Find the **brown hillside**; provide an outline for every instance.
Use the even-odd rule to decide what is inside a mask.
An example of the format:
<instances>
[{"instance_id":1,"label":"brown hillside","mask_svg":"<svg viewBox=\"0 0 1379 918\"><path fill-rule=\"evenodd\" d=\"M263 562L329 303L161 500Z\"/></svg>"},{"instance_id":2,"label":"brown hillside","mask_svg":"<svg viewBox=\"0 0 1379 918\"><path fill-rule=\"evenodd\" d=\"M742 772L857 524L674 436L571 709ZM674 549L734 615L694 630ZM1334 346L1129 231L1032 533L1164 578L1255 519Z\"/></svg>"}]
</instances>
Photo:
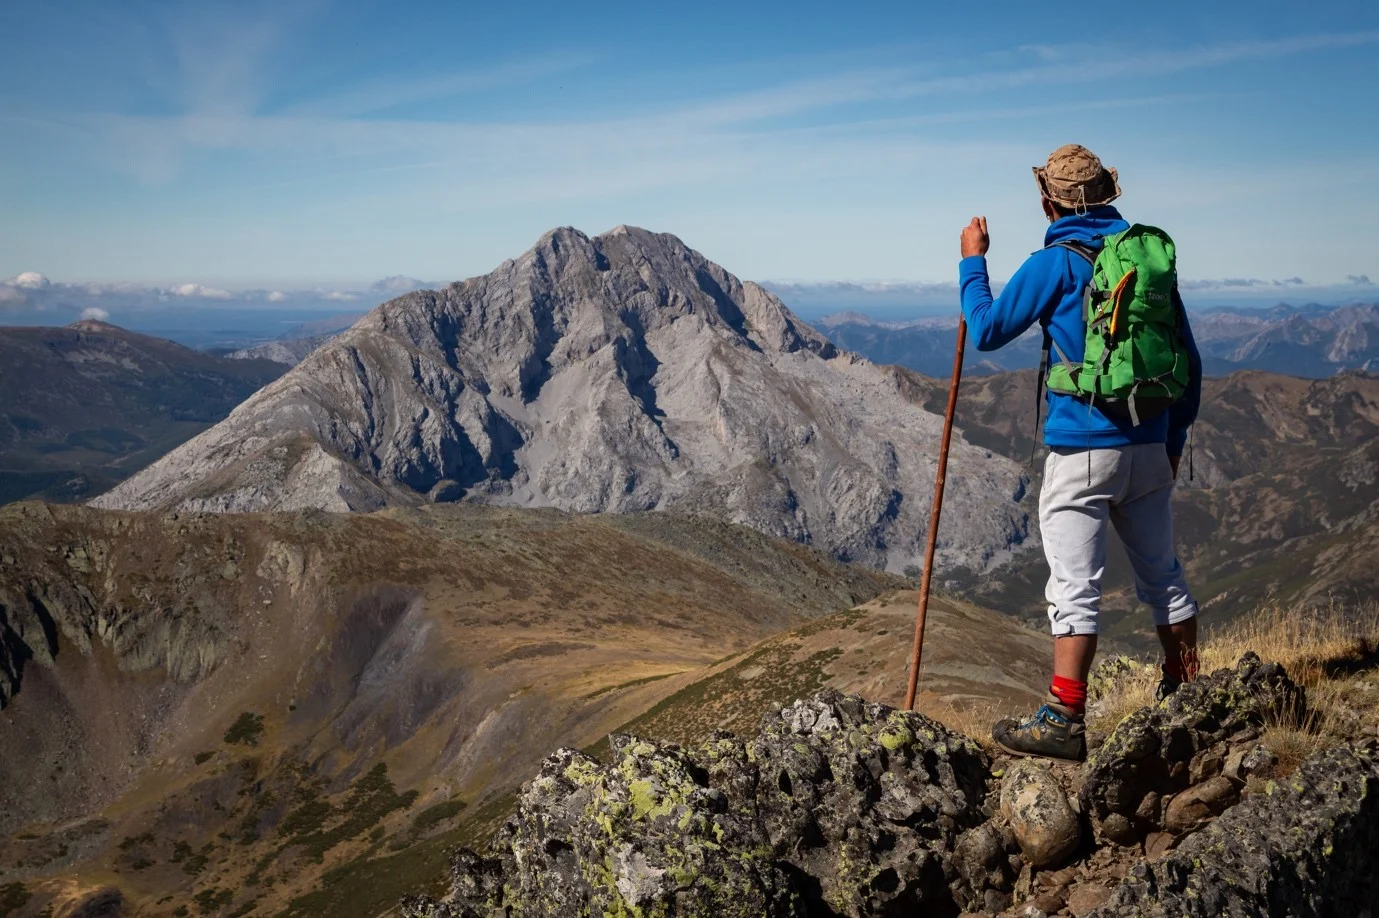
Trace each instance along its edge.
<instances>
[{"instance_id":1,"label":"brown hillside","mask_svg":"<svg viewBox=\"0 0 1379 918\"><path fill-rule=\"evenodd\" d=\"M0 886L21 881L37 909L115 890L139 914L376 914L417 883L435 876L444 851L457 840L476 837L506 812L510 792L553 746L595 746L607 733L714 685L715 715L700 705L692 713L707 728L756 718L793 677L893 693L903 683L913 597L846 610L904 582L732 525L662 513L603 517L458 505L372 514L154 515L20 503L0 510L0 680L6 702L0 717ZM1044 656L1041 638L976 610L940 602L931 632L933 674L948 673L945 692L996 702L1035 690L1022 681ZM964 679L962 630L979 621L1010 638L1011 659L993 643ZM644 733L674 732L647 721Z\"/></svg>"},{"instance_id":2,"label":"brown hillside","mask_svg":"<svg viewBox=\"0 0 1379 918\"><path fill-rule=\"evenodd\" d=\"M0 503L23 499L82 500L106 489L227 416L237 404L284 372L285 367L266 360L232 360L189 349L167 340L131 332L103 322L84 320L65 327L0 327Z\"/></svg>"}]
</instances>

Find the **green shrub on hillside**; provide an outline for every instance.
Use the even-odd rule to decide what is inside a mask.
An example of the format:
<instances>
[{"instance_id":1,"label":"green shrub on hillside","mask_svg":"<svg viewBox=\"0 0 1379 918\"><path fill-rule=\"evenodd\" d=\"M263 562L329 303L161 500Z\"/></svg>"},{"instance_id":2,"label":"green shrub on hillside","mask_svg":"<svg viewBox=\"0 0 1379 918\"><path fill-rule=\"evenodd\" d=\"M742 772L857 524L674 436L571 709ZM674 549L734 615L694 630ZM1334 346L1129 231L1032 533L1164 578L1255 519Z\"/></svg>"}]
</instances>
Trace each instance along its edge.
<instances>
[{"instance_id":1,"label":"green shrub on hillside","mask_svg":"<svg viewBox=\"0 0 1379 918\"><path fill-rule=\"evenodd\" d=\"M214 914L230 904L235 896L231 890L212 887L197 893L194 897L202 915Z\"/></svg>"},{"instance_id":2,"label":"green shrub on hillside","mask_svg":"<svg viewBox=\"0 0 1379 918\"><path fill-rule=\"evenodd\" d=\"M410 808L418 795L415 789L399 795L388 776L386 764L380 763L356 781L343 805L336 807L323 800L313 788L303 794L302 803L285 818L279 827L279 831L290 838L290 844L301 844L313 860L320 864L326 852L339 843L357 837L373 827L394 810Z\"/></svg>"},{"instance_id":3,"label":"green shrub on hillside","mask_svg":"<svg viewBox=\"0 0 1379 918\"><path fill-rule=\"evenodd\" d=\"M461 812L467 806L464 801L456 797L429 807L421 811L415 818L413 822L413 831L417 833L423 832L440 822L447 820Z\"/></svg>"},{"instance_id":4,"label":"green shrub on hillside","mask_svg":"<svg viewBox=\"0 0 1379 918\"><path fill-rule=\"evenodd\" d=\"M0 918L16 913L31 899L31 894L23 884L18 882L14 882L0 887Z\"/></svg>"},{"instance_id":5,"label":"green shrub on hillside","mask_svg":"<svg viewBox=\"0 0 1379 918\"><path fill-rule=\"evenodd\" d=\"M224 735L224 742L228 744L242 744L252 746L257 746L263 732L263 718L260 714L244 711Z\"/></svg>"}]
</instances>

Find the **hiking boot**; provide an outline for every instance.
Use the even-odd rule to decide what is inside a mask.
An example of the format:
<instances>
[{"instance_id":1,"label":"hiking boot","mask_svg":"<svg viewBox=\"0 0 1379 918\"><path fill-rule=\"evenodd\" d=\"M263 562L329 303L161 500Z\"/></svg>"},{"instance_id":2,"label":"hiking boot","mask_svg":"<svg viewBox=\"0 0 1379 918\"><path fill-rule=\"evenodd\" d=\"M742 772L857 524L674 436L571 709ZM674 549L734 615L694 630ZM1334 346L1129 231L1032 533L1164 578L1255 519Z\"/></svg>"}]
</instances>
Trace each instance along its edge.
<instances>
[{"instance_id":1,"label":"hiking boot","mask_svg":"<svg viewBox=\"0 0 1379 918\"><path fill-rule=\"evenodd\" d=\"M1161 702L1177 691L1179 687L1183 684L1184 681L1163 673L1155 692L1155 703Z\"/></svg>"},{"instance_id":2,"label":"hiking boot","mask_svg":"<svg viewBox=\"0 0 1379 918\"><path fill-rule=\"evenodd\" d=\"M1082 761L1086 754L1085 726L1083 716L1060 704L1051 694L1030 719L1022 722L1011 719L1000 720L993 728L992 738L1001 748L1012 755L1040 757L1068 761Z\"/></svg>"}]
</instances>

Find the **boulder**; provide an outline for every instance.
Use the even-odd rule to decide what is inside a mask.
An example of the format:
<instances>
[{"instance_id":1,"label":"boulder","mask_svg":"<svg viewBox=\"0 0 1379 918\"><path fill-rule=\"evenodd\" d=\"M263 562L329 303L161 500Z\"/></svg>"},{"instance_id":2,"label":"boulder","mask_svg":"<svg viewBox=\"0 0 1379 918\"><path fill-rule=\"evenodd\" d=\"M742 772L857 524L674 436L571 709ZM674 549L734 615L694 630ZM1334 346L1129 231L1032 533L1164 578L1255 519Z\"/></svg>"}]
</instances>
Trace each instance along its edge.
<instances>
[{"instance_id":1,"label":"boulder","mask_svg":"<svg viewBox=\"0 0 1379 918\"><path fill-rule=\"evenodd\" d=\"M1164 818L1164 829L1170 833L1183 834L1194 831L1238 801L1240 796L1238 784L1223 776L1217 776L1172 797L1167 805Z\"/></svg>"},{"instance_id":2,"label":"boulder","mask_svg":"<svg viewBox=\"0 0 1379 918\"><path fill-rule=\"evenodd\" d=\"M1081 835L1080 823L1061 785L1045 764L1027 758L1012 765L1005 775L1000 796L1002 813L1008 820L1021 849L1032 865L1040 869L1057 867L1066 861L1077 849Z\"/></svg>"},{"instance_id":3,"label":"boulder","mask_svg":"<svg viewBox=\"0 0 1379 918\"><path fill-rule=\"evenodd\" d=\"M1018 845L1012 830L1000 820L991 820L964 833L956 844L952 860L953 866L972 891L1005 894L1012 892L1021 864L1018 853Z\"/></svg>"},{"instance_id":4,"label":"boulder","mask_svg":"<svg viewBox=\"0 0 1379 918\"><path fill-rule=\"evenodd\" d=\"M767 715L759 734L745 741L724 733L691 750L625 736L613 736L608 764L573 750L562 750L545 762L538 777L523 788L516 812L495 837L492 858L461 850L452 863L451 892L441 900L409 896L401 909L407 918L486 918L491 914L521 914L530 918L584 914L667 914L721 918L821 913L846 916L957 911L957 897L979 908L1009 900L999 891L988 897L988 874L1010 888L1002 862L1006 845L998 828L981 836L968 832L982 822L989 761L975 744L920 715L828 691ZM984 885L966 882L952 864L961 837L973 877Z\"/></svg>"},{"instance_id":5,"label":"boulder","mask_svg":"<svg viewBox=\"0 0 1379 918\"><path fill-rule=\"evenodd\" d=\"M1186 790L1196 780L1215 779L1224 769L1229 744L1256 738L1265 722L1301 719L1306 707L1303 689L1292 682L1280 664L1261 662L1257 655L1248 652L1233 669L1223 669L1183 686L1161 703L1135 712L1122 721L1088 760L1081 792L1082 811L1089 816L1098 838L1127 846L1139 845L1150 832L1162 830L1160 805L1146 806L1146 798L1155 793L1162 799Z\"/></svg>"}]
</instances>

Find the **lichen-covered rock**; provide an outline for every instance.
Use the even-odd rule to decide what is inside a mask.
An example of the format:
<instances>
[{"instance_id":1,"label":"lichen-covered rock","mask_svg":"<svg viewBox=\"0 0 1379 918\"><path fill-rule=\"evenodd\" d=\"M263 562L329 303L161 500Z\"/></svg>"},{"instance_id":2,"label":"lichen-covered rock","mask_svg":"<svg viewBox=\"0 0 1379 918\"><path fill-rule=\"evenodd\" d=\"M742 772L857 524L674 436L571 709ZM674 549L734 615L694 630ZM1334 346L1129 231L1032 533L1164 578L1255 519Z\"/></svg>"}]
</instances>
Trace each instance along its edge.
<instances>
[{"instance_id":1,"label":"lichen-covered rock","mask_svg":"<svg viewBox=\"0 0 1379 918\"><path fill-rule=\"evenodd\" d=\"M1076 851L1081 835L1080 823L1060 783L1042 762L1027 759L1013 764L1003 779L1001 791L1001 810L1008 820L1021 849L1031 864L1040 869L1058 867Z\"/></svg>"},{"instance_id":2,"label":"lichen-covered rock","mask_svg":"<svg viewBox=\"0 0 1379 918\"><path fill-rule=\"evenodd\" d=\"M754 801L777 855L820 884L820 899L841 915L875 914L896 907L924 908L949 897L946 858L961 831L981 820L988 764L975 744L923 716L897 711L850 696L827 692L768 715L760 734L748 744L748 756L756 760L761 776Z\"/></svg>"},{"instance_id":3,"label":"lichen-covered rock","mask_svg":"<svg viewBox=\"0 0 1379 918\"><path fill-rule=\"evenodd\" d=\"M1271 769L1277 765L1278 757L1260 743L1236 745L1228 754L1223 763L1223 772L1227 777L1243 782L1252 775Z\"/></svg>"},{"instance_id":4,"label":"lichen-covered rock","mask_svg":"<svg viewBox=\"0 0 1379 918\"><path fill-rule=\"evenodd\" d=\"M1113 654L1105 657L1097 662L1088 676L1088 701L1093 702L1115 696L1121 689L1121 684L1152 665L1126 656Z\"/></svg>"},{"instance_id":5,"label":"lichen-covered rock","mask_svg":"<svg viewBox=\"0 0 1379 918\"><path fill-rule=\"evenodd\" d=\"M1128 717L1087 765L1061 772L1030 759L1009 764L998 790L989 762L975 746L928 719L828 691L767 715L759 734L743 740L723 733L692 749L615 736L607 766L572 750L558 754L523 792L517 813L498 835L489 858L465 850L454 860L451 893L438 901L415 896L403 902L403 918L544 918L548 916L878 916L937 914L1154 916L1353 915L1379 897L1379 738L1328 752L1309 762L1298 776L1241 799L1246 773L1256 782L1272 763L1258 740L1265 724L1303 715L1305 698L1282 670L1248 653L1238 664L1183 688L1170 700ZM1090 818L1097 829L1090 837L1080 820Z\"/></svg>"},{"instance_id":6,"label":"lichen-covered rock","mask_svg":"<svg viewBox=\"0 0 1379 918\"><path fill-rule=\"evenodd\" d=\"M1379 743L1331 748L1310 760L1285 784L1269 785L1265 793L1251 795L1161 860L1137 864L1104 907L1092 913L1103 918L1127 918L1143 916L1244 916L1277 915L1352 916L1369 913L1379 899L1379 871L1374 870L1379 844Z\"/></svg>"},{"instance_id":7,"label":"lichen-covered rock","mask_svg":"<svg viewBox=\"0 0 1379 918\"><path fill-rule=\"evenodd\" d=\"M955 867L971 893L967 898L970 906L985 906L988 911L999 911L1008 906L1015 882L1023 865L1014 832L1000 820L993 819L963 834L959 839L952 859Z\"/></svg>"},{"instance_id":8,"label":"lichen-covered rock","mask_svg":"<svg viewBox=\"0 0 1379 918\"><path fill-rule=\"evenodd\" d=\"M1090 816L1098 838L1129 846L1141 842L1148 833L1163 829L1161 807L1145 805L1152 794L1156 802L1188 789L1197 780L1213 780L1222 769L1229 742L1239 743L1257 736L1264 723L1272 719L1301 719L1305 706L1304 690L1293 683L1278 663L1262 663L1256 654L1247 653L1233 669L1223 669L1197 681L1185 684L1162 703L1135 712L1121 722L1089 759L1081 792L1082 810Z\"/></svg>"},{"instance_id":9,"label":"lichen-covered rock","mask_svg":"<svg viewBox=\"0 0 1379 918\"><path fill-rule=\"evenodd\" d=\"M452 889L446 901L442 902L418 895L410 895L403 898L401 908L404 914L417 918L486 918L492 911L492 905L501 899L502 865L497 859L487 859L468 849L460 849L452 855L450 878Z\"/></svg>"},{"instance_id":10,"label":"lichen-covered rock","mask_svg":"<svg viewBox=\"0 0 1379 918\"><path fill-rule=\"evenodd\" d=\"M402 903L408 918L475 918L515 912L527 916L619 915L748 916L823 914L854 916L957 910L955 896L973 893L950 862L960 834L982 821L988 762L974 743L921 716L828 691L768 715L758 736L743 741L723 733L692 749L614 736L607 765L570 749L553 755L520 796L517 811L495 838L492 859L461 851L453 863L451 892L442 902L413 896ZM999 854L975 852L999 873Z\"/></svg>"}]
</instances>

